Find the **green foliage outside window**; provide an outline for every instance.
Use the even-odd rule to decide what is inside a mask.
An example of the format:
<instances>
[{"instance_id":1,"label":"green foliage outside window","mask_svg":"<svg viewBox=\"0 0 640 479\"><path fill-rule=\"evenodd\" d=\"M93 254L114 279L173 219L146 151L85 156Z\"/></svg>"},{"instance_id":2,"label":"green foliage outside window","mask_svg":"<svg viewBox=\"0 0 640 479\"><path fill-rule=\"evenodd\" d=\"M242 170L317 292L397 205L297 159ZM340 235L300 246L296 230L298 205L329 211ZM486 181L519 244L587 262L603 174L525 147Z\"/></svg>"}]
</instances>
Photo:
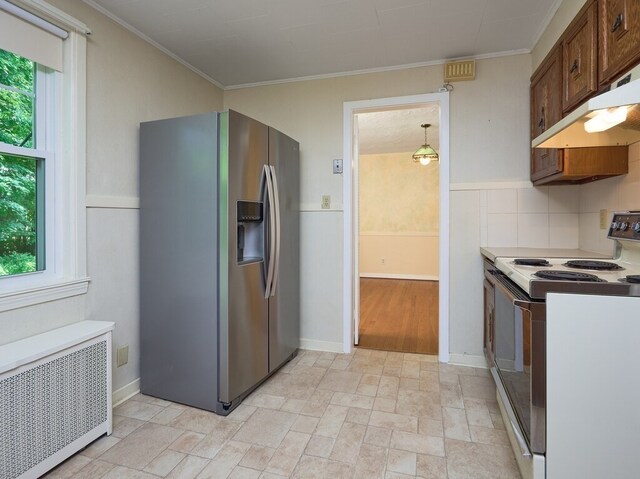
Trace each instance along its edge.
<instances>
[{"instance_id":1,"label":"green foliage outside window","mask_svg":"<svg viewBox=\"0 0 640 479\"><path fill-rule=\"evenodd\" d=\"M36 271L36 233L37 229L36 178L36 159L0 153L0 276ZM0 49L0 142L15 146L34 148L34 108L35 98L34 91L35 65L31 61Z\"/></svg>"}]
</instances>

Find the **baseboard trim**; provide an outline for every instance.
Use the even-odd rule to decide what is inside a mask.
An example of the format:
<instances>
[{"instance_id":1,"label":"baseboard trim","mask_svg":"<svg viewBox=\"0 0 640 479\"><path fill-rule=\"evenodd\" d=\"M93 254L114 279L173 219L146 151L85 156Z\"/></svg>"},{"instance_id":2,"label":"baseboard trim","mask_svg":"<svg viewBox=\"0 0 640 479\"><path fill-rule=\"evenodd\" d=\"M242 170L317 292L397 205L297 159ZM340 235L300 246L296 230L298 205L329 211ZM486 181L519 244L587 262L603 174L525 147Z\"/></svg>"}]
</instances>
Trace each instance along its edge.
<instances>
[{"instance_id":1,"label":"baseboard trim","mask_svg":"<svg viewBox=\"0 0 640 479\"><path fill-rule=\"evenodd\" d=\"M300 338L300 348L302 349L328 352L343 353L343 346L342 342L333 342L316 340Z\"/></svg>"},{"instance_id":2,"label":"baseboard trim","mask_svg":"<svg viewBox=\"0 0 640 479\"><path fill-rule=\"evenodd\" d=\"M140 392L140 378L137 378L126 385L122 387L117 390L113 391L112 396L112 403L114 408L128 399Z\"/></svg>"},{"instance_id":3,"label":"baseboard trim","mask_svg":"<svg viewBox=\"0 0 640 479\"><path fill-rule=\"evenodd\" d=\"M449 358L449 364L457 365L470 366L480 368L488 368L488 366L485 357L480 355L470 355L466 354L450 353Z\"/></svg>"},{"instance_id":4,"label":"baseboard trim","mask_svg":"<svg viewBox=\"0 0 640 479\"><path fill-rule=\"evenodd\" d=\"M438 281L440 276L430 275L422 275L400 274L378 273L359 273L359 277L362 278L390 279L418 280L431 281Z\"/></svg>"}]
</instances>

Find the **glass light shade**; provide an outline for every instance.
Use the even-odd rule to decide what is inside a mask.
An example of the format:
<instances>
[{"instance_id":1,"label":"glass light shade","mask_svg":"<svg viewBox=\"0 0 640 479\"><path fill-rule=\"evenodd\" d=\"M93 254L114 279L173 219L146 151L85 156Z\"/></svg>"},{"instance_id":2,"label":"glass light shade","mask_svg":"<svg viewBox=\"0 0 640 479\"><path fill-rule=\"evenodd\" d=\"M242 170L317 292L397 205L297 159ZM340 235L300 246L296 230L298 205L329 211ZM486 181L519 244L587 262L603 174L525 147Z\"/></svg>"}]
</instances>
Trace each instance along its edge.
<instances>
[{"instance_id":1,"label":"glass light shade","mask_svg":"<svg viewBox=\"0 0 640 479\"><path fill-rule=\"evenodd\" d=\"M412 156L414 162L419 163L425 166L429 164L433 160L438 162L439 156L435 150L429 145L425 144L416 151Z\"/></svg>"},{"instance_id":2,"label":"glass light shade","mask_svg":"<svg viewBox=\"0 0 640 479\"><path fill-rule=\"evenodd\" d=\"M589 133L600 132L604 131L626 120L628 108L628 106L623 106L613 109L609 109L599 110L594 117L584 123L584 130Z\"/></svg>"}]
</instances>

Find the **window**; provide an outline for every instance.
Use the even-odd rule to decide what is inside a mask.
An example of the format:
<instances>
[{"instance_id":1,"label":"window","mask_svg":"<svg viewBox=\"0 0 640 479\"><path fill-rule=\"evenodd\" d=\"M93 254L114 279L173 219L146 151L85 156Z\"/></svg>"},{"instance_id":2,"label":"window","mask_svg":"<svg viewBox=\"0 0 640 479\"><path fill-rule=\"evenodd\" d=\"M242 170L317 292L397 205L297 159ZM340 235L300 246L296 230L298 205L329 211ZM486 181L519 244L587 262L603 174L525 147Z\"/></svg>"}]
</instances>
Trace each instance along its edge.
<instances>
[{"instance_id":1,"label":"window","mask_svg":"<svg viewBox=\"0 0 640 479\"><path fill-rule=\"evenodd\" d=\"M0 277L45 270L45 199L44 190L45 174L43 158L38 156L35 146L44 141L43 135L35 135L36 131L41 130L44 122L43 114L35 105L44 103L40 97L44 94L44 89L35 86L44 80L44 75L37 75L38 68L35 63L25 58L0 49ZM36 95L40 101L36 101Z\"/></svg>"},{"instance_id":2,"label":"window","mask_svg":"<svg viewBox=\"0 0 640 479\"><path fill-rule=\"evenodd\" d=\"M87 26L42 0L19 0L29 11L22 9L13 3L0 1L0 312L87 293L89 279L86 274L85 146L86 70L86 34L91 33Z\"/></svg>"}]
</instances>

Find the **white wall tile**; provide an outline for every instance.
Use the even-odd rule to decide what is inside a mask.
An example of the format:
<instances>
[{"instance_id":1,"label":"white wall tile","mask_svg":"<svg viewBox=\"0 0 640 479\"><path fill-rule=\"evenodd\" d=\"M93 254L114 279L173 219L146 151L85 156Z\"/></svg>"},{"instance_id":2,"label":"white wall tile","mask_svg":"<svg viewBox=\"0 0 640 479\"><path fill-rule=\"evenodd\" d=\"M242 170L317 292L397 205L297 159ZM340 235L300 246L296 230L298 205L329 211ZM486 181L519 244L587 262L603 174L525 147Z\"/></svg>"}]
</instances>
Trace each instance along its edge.
<instances>
[{"instance_id":1,"label":"white wall tile","mask_svg":"<svg viewBox=\"0 0 640 479\"><path fill-rule=\"evenodd\" d=\"M545 213L523 213L517 215L518 229L518 247L549 248L549 215Z\"/></svg>"},{"instance_id":2,"label":"white wall tile","mask_svg":"<svg viewBox=\"0 0 640 479\"><path fill-rule=\"evenodd\" d=\"M640 209L640 161L630 161L629 166L629 173L628 173L619 187L619 205L617 209L622 210L636 210Z\"/></svg>"},{"instance_id":3,"label":"white wall tile","mask_svg":"<svg viewBox=\"0 0 640 479\"><path fill-rule=\"evenodd\" d=\"M487 205L489 214L496 213L517 213L517 189L494 189L492 190L488 190L487 195Z\"/></svg>"},{"instance_id":4,"label":"white wall tile","mask_svg":"<svg viewBox=\"0 0 640 479\"><path fill-rule=\"evenodd\" d=\"M513 213L506 214L500 213L495 214L489 213L487 225L488 227L488 232L487 245L495 247L513 247L518 246L518 215Z\"/></svg>"},{"instance_id":5,"label":"white wall tile","mask_svg":"<svg viewBox=\"0 0 640 479\"><path fill-rule=\"evenodd\" d=\"M571 249L579 247L579 213L554 213L549 215L549 248L566 248Z\"/></svg>"},{"instance_id":6,"label":"white wall tile","mask_svg":"<svg viewBox=\"0 0 640 479\"><path fill-rule=\"evenodd\" d=\"M549 202L548 193L549 187L538 187L536 188L521 188L517 190L518 202L517 209L518 213L548 213L549 209Z\"/></svg>"},{"instance_id":7,"label":"white wall tile","mask_svg":"<svg viewBox=\"0 0 640 479\"><path fill-rule=\"evenodd\" d=\"M549 213L580 213L580 186L576 185L556 185L548 187L549 207Z\"/></svg>"},{"instance_id":8,"label":"white wall tile","mask_svg":"<svg viewBox=\"0 0 640 479\"><path fill-rule=\"evenodd\" d=\"M585 184L580 186L580 213L597 213L602 209L606 209L613 211L617 208L618 202L618 185L622 182L624 177L614 177Z\"/></svg>"},{"instance_id":9,"label":"white wall tile","mask_svg":"<svg viewBox=\"0 0 640 479\"><path fill-rule=\"evenodd\" d=\"M590 251L599 251L600 245L600 235L607 234L599 229L599 213L580 213L579 222L579 229L580 233L579 242L579 248Z\"/></svg>"}]
</instances>

